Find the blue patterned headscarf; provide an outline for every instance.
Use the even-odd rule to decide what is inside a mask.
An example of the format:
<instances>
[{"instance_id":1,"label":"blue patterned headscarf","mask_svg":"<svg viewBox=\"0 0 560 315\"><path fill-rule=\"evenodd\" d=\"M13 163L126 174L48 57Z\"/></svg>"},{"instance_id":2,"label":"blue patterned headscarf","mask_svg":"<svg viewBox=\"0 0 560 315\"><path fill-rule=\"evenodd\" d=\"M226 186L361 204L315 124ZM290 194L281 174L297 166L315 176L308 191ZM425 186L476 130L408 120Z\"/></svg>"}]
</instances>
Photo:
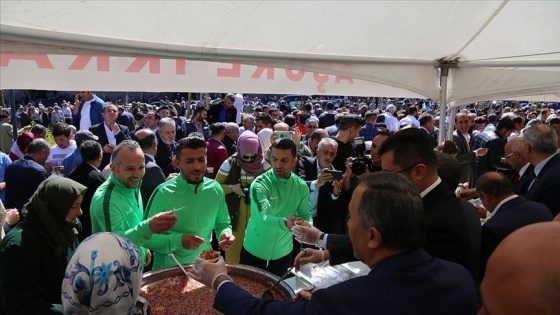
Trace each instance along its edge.
<instances>
[{"instance_id":1,"label":"blue patterned headscarf","mask_svg":"<svg viewBox=\"0 0 560 315\"><path fill-rule=\"evenodd\" d=\"M67 265L62 285L62 300L66 314L136 314L135 305L139 294L142 277L142 265L141 258L138 248L129 240L117 234L106 232L101 232L93 235L85 239L78 247Z\"/></svg>"}]
</instances>

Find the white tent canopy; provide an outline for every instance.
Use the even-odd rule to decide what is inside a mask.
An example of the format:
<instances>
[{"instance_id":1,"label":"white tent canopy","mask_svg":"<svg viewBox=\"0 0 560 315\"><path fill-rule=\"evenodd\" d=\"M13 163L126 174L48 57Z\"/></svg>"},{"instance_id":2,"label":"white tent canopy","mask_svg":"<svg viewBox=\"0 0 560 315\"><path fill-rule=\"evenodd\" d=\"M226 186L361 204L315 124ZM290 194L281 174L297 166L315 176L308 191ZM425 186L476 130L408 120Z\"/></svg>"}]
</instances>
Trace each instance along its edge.
<instances>
[{"instance_id":1,"label":"white tent canopy","mask_svg":"<svg viewBox=\"0 0 560 315\"><path fill-rule=\"evenodd\" d=\"M305 70L310 80L314 79L312 73L352 77L369 90L369 95L382 95L384 85L390 87L394 96L421 96L440 100L440 64L450 65L446 100L462 104L479 100L514 98L560 92L560 1L199 1L15 1L5 0L0 3L0 46L3 60L0 70L0 88L37 88L14 69L26 69L27 77L40 71L28 62L13 60L11 54L42 54L70 56L75 59L77 55L112 56L111 69L121 69L117 59L144 56L163 59L220 62L213 69L233 64L269 66L288 69ZM219 79L207 80L206 89L185 84L183 90L216 91L223 87L229 90L283 93L289 88L279 82L277 91L274 84L250 85L257 81L245 80L228 82ZM123 75L104 75L102 81L107 90L160 90L161 75L141 79L143 86ZM97 80L77 80L78 75L48 74L50 84L73 90L99 86ZM291 91L318 95L316 83ZM84 70L96 67L92 61ZM158 89L144 89L150 84Z\"/></svg>"}]
</instances>

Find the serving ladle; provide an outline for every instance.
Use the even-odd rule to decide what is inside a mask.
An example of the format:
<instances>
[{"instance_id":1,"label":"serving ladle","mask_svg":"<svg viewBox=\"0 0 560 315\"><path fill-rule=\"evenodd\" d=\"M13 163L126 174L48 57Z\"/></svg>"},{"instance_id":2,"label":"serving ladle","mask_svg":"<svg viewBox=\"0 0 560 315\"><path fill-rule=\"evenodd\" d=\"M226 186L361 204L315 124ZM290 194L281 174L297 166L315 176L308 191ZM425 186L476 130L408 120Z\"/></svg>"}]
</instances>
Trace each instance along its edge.
<instances>
[{"instance_id":1,"label":"serving ladle","mask_svg":"<svg viewBox=\"0 0 560 315\"><path fill-rule=\"evenodd\" d=\"M292 270L295 266L295 264L294 264L281 276L279 280L270 287L264 291L259 295L259 298L266 300L274 300L274 296L272 292L273 287L274 288L289 275Z\"/></svg>"}]
</instances>

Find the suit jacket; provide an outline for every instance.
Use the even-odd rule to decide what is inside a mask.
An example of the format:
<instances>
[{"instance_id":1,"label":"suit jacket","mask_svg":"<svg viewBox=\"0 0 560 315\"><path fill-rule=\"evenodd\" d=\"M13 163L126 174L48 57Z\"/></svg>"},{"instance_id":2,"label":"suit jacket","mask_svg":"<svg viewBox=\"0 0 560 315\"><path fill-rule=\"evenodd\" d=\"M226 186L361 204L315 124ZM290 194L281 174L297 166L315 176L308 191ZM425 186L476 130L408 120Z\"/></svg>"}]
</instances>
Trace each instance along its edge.
<instances>
[{"instance_id":1,"label":"suit jacket","mask_svg":"<svg viewBox=\"0 0 560 315\"><path fill-rule=\"evenodd\" d=\"M478 288L479 282L479 268L480 260L481 238L481 229L480 218L473 204L464 200L460 200L461 205L462 209L468 229L470 243L469 246L469 256L465 263L466 268L468 269L476 283Z\"/></svg>"},{"instance_id":2,"label":"suit jacket","mask_svg":"<svg viewBox=\"0 0 560 315\"><path fill-rule=\"evenodd\" d=\"M422 198L424 204L426 223L426 235L424 249L433 257L456 262L466 267L474 275L475 271L469 269L470 249L471 239L462 206L460 202L449 189L443 181ZM331 263L334 264L355 260L350 254L351 244L349 237L343 236L328 235L327 240L327 247L331 255Z\"/></svg>"},{"instance_id":3,"label":"suit jacket","mask_svg":"<svg viewBox=\"0 0 560 315\"><path fill-rule=\"evenodd\" d=\"M488 259L500 242L507 236L516 230L527 225L539 222L551 221L553 217L547 205L527 200L524 196L520 196L504 203L497 211L482 227L482 231L481 235L482 239L481 246L480 269L481 271L480 275L482 280Z\"/></svg>"},{"instance_id":4,"label":"suit jacket","mask_svg":"<svg viewBox=\"0 0 560 315\"><path fill-rule=\"evenodd\" d=\"M92 234L90 209L92 198L97 189L105 180L98 169L91 165L85 162L81 162L69 175L68 178L82 184L88 188L83 198L81 206L83 213L79 218L82 225L82 232L79 236L79 240L81 241Z\"/></svg>"},{"instance_id":5,"label":"suit jacket","mask_svg":"<svg viewBox=\"0 0 560 315\"><path fill-rule=\"evenodd\" d=\"M158 141L157 152L155 156L155 162L162 170L166 179L169 175L169 174L173 173L177 171L172 164L173 157L175 156L175 143L172 144L171 148L166 144L158 137Z\"/></svg>"},{"instance_id":6,"label":"suit jacket","mask_svg":"<svg viewBox=\"0 0 560 315\"><path fill-rule=\"evenodd\" d=\"M5 175L6 189L6 202L5 207L6 209L17 208L20 215L20 220L22 217L22 209L25 203L26 204L37 189L40 183L46 179L49 175L44 168L44 167L36 162L30 157L26 155L23 158L12 163L6 167Z\"/></svg>"},{"instance_id":7,"label":"suit jacket","mask_svg":"<svg viewBox=\"0 0 560 315\"><path fill-rule=\"evenodd\" d=\"M313 219L313 223L317 228L326 233L343 233L344 231L343 225L346 215L346 208L342 200L345 196L341 195L338 199L333 200L331 196L333 189L332 183L329 182L319 188L319 191L317 207L317 217ZM309 188L311 183L318 178L317 168L318 164L317 157L306 157L304 156L299 159L296 172L305 181Z\"/></svg>"},{"instance_id":8,"label":"suit jacket","mask_svg":"<svg viewBox=\"0 0 560 315\"><path fill-rule=\"evenodd\" d=\"M214 102L209 108L207 112L207 120L210 125L216 122L219 122L219 117L223 107L223 102ZM237 114L237 110L233 104L230 108L226 109L226 120L222 122L236 122Z\"/></svg>"},{"instance_id":9,"label":"suit jacket","mask_svg":"<svg viewBox=\"0 0 560 315\"><path fill-rule=\"evenodd\" d=\"M555 217L560 211L560 157L557 152L545 165L541 170L526 194L526 198L529 200L539 202L545 204L550 210Z\"/></svg>"},{"instance_id":10,"label":"suit jacket","mask_svg":"<svg viewBox=\"0 0 560 315\"><path fill-rule=\"evenodd\" d=\"M228 156L230 156L237 152L237 148L236 143L233 139L230 138L226 135L224 138L223 143L226 148Z\"/></svg>"},{"instance_id":11,"label":"suit jacket","mask_svg":"<svg viewBox=\"0 0 560 315\"><path fill-rule=\"evenodd\" d=\"M147 204L153 192L161 183L165 182L165 178L164 174L162 170L155 162L152 158L145 154L145 165L146 163L145 174L143 178L140 189L141 192L144 209L146 209Z\"/></svg>"},{"instance_id":12,"label":"suit jacket","mask_svg":"<svg viewBox=\"0 0 560 315\"><path fill-rule=\"evenodd\" d=\"M518 182L514 184L514 192L515 194L524 196L526 195L530 185L535 178L534 167L534 166L530 164L527 168L522 176L520 177Z\"/></svg>"},{"instance_id":13,"label":"suit jacket","mask_svg":"<svg viewBox=\"0 0 560 315\"><path fill-rule=\"evenodd\" d=\"M454 131L453 136L453 140L458 149L457 159L460 165L460 183L469 182L469 187L475 187L476 177L476 162L477 158L475 154L472 149L474 143L472 135L471 137L471 141L467 142L465 138L460 132Z\"/></svg>"},{"instance_id":14,"label":"suit jacket","mask_svg":"<svg viewBox=\"0 0 560 315\"><path fill-rule=\"evenodd\" d=\"M431 258L422 248L405 252L389 257L378 264L365 276L354 278L315 292L310 301L292 302L263 300L254 297L231 282L222 283L215 298L214 308L227 314L348 314L356 315L363 314L428 314L432 315L443 314L475 314L479 307L475 284L466 270L458 264Z\"/></svg>"},{"instance_id":15,"label":"suit jacket","mask_svg":"<svg viewBox=\"0 0 560 315\"><path fill-rule=\"evenodd\" d=\"M134 116L130 113L125 110L123 113L119 114L119 115L116 121L119 124L127 126L130 132L136 129L136 122Z\"/></svg>"},{"instance_id":16,"label":"suit jacket","mask_svg":"<svg viewBox=\"0 0 560 315\"><path fill-rule=\"evenodd\" d=\"M187 123L182 124L182 128L184 131L186 136L188 136L193 132L197 132L197 129L192 119L185 122ZM207 141L210 137L210 127L206 120L205 119L202 123L202 133L204 137L205 141Z\"/></svg>"},{"instance_id":17,"label":"suit jacket","mask_svg":"<svg viewBox=\"0 0 560 315\"><path fill-rule=\"evenodd\" d=\"M94 125L88 129L99 138L98 142L102 147L109 143L105 129L104 122ZM130 139L129 130L126 126L118 124L120 130L115 136L117 145L121 143L122 141ZM99 169L104 169L110 162L111 153L107 153L103 152L102 162Z\"/></svg>"}]
</instances>

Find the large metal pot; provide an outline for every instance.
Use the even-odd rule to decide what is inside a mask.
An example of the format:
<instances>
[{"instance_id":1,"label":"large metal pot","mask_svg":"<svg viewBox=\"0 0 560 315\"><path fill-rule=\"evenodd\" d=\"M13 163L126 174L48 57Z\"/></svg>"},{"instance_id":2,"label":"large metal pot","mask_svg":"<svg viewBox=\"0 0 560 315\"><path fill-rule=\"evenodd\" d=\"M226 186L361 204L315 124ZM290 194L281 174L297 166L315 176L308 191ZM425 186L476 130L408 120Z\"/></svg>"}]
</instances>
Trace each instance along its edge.
<instances>
[{"instance_id":1,"label":"large metal pot","mask_svg":"<svg viewBox=\"0 0 560 315\"><path fill-rule=\"evenodd\" d=\"M228 270L228 274L252 280L264 284L265 287L269 287L277 281L279 277L267 271L252 266L237 264L225 264ZM144 286L165 279L185 275L178 266L176 267L171 267L152 272L145 273L143 276L142 286ZM295 293L291 287L283 281L273 289L274 293L279 296L284 300L291 301ZM145 299L140 297L136 305L139 314L150 314L150 307L149 302ZM193 264L185 265L184 266L187 271L191 270Z\"/></svg>"}]
</instances>

